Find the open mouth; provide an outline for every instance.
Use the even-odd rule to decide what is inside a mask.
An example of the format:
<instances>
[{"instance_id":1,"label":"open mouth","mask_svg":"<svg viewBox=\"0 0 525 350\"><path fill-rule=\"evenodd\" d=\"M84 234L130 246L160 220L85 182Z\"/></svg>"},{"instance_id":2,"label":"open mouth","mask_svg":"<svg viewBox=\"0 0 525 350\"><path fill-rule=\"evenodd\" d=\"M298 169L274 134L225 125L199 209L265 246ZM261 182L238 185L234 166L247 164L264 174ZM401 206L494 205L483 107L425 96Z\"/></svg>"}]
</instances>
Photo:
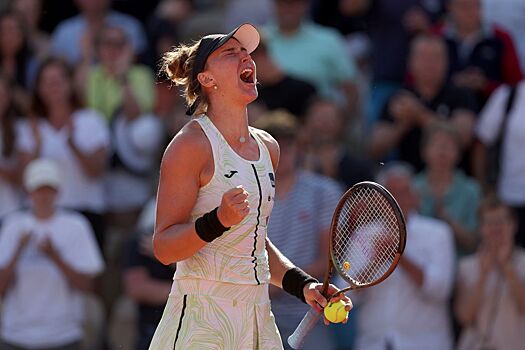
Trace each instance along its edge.
<instances>
[{"instance_id":1,"label":"open mouth","mask_svg":"<svg viewBox=\"0 0 525 350\"><path fill-rule=\"evenodd\" d=\"M240 77L240 79L245 83L253 84L255 81L254 70L251 68L246 68L241 72Z\"/></svg>"}]
</instances>

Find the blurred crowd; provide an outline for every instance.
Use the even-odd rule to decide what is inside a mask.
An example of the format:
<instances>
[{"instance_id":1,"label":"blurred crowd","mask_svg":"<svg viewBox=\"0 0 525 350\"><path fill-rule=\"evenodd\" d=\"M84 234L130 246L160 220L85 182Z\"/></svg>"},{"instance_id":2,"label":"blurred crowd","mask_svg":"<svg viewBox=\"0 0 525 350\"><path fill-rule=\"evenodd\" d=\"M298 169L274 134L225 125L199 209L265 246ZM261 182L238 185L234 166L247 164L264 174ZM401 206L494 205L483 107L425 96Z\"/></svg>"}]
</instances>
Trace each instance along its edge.
<instances>
[{"instance_id":1,"label":"blurred crowd","mask_svg":"<svg viewBox=\"0 0 525 350\"><path fill-rule=\"evenodd\" d=\"M261 45L252 55L257 65L259 98L248 107L251 124L269 131L279 142L282 154L276 176L276 200L268 229L269 238L296 264L322 280L327 257L327 237L333 211L341 194L355 183L367 180L379 181L395 196L406 218L408 241L400 266L385 283L351 294L355 306L346 325L317 326L307 340L306 349L416 349L505 350L522 349L525 337L525 157L521 153L525 148L525 2L518 0L0 0L0 156L0 350L41 349L145 350L162 314L176 266L164 266L155 260L152 249L157 172L164 147L188 120L179 90L159 71L158 60L171 47L208 33L227 32L246 21L257 25L262 35ZM308 308L276 288L271 290L272 306L283 340L289 336Z\"/></svg>"}]
</instances>

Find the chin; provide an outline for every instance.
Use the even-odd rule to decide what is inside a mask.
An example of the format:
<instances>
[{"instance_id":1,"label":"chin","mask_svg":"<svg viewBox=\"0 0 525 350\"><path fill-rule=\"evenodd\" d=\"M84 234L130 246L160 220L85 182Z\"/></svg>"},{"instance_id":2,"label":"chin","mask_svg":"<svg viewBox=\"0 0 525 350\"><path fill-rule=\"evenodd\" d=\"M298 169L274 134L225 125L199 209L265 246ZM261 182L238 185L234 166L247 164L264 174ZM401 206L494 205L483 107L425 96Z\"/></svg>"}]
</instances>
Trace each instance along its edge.
<instances>
[{"instance_id":1,"label":"chin","mask_svg":"<svg viewBox=\"0 0 525 350\"><path fill-rule=\"evenodd\" d=\"M242 99L246 101L247 105L248 104L256 100L258 96L258 92L256 87L254 87L253 90L249 89L251 90L243 89L242 92Z\"/></svg>"}]
</instances>

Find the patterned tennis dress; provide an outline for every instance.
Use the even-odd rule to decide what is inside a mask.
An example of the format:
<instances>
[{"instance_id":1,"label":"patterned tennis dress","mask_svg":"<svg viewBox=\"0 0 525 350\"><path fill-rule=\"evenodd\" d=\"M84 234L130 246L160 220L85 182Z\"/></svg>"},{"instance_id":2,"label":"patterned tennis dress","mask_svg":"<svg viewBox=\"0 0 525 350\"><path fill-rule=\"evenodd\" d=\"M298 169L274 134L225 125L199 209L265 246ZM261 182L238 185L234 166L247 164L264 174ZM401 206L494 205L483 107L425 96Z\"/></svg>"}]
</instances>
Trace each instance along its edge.
<instances>
[{"instance_id":1,"label":"patterned tennis dress","mask_svg":"<svg viewBox=\"0 0 525 350\"><path fill-rule=\"evenodd\" d=\"M257 141L259 148L259 159L255 161L245 160L231 148L222 135L207 116L199 116L196 120L205 133L212 147L214 163L214 174L210 182L199 190L197 201L191 215L192 221L219 206L224 193L241 184L249 194L250 213L239 224L234 226L220 237L206 245L191 257L178 263L171 292L164 312L150 346L150 350L207 349L282 349L282 342L271 312L268 291L270 276L268 256L265 246L268 218L273 206L275 189L274 172L268 148L250 127L250 134Z\"/></svg>"}]
</instances>

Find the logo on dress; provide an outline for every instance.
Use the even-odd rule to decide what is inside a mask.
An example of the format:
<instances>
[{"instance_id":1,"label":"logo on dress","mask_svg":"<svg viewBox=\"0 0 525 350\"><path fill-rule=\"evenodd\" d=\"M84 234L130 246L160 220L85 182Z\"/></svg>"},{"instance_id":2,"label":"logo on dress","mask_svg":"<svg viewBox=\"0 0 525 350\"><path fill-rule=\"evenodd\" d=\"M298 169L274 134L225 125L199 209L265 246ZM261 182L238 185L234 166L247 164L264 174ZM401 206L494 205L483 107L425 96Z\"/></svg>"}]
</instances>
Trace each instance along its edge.
<instances>
[{"instance_id":1,"label":"logo on dress","mask_svg":"<svg viewBox=\"0 0 525 350\"><path fill-rule=\"evenodd\" d=\"M273 173L268 173L268 174L271 184L272 187L275 188L275 178Z\"/></svg>"},{"instance_id":2,"label":"logo on dress","mask_svg":"<svg viewBox=\"0 0 525 350\"><path fill-rule=\"evenodd\" d=\"M237 173L239 172L235 170L230 170L230 173L229 174L225 174L223 175L227 178L231 178Z\"/></svg>"}]
</instances>

